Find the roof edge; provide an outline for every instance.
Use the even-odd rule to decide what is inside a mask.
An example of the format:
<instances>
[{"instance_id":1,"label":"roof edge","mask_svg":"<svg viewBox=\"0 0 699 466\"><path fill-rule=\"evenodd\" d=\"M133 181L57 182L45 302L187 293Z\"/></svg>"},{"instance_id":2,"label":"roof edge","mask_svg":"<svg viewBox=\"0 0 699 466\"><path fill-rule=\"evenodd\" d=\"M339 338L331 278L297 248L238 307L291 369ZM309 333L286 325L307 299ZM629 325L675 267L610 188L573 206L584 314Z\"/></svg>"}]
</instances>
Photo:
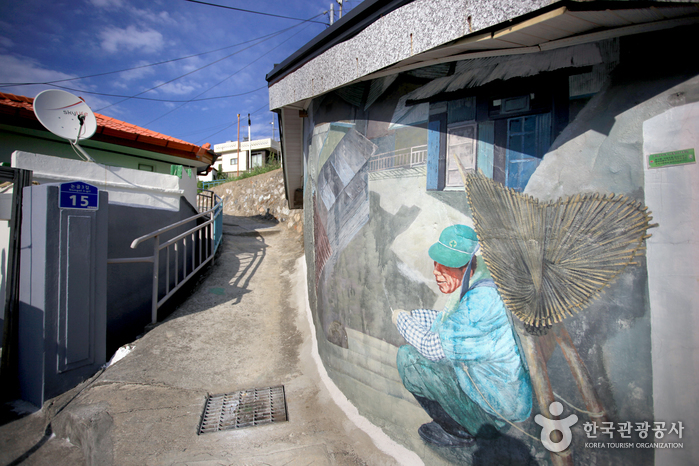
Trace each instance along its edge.
<instances>
[{"instance_id":1,"label":"roof edge","mask_svg":"<svg viewBox=\"0 0 699 466\"><path fill-rule=\"evenodd\" d=\"M321 54L328 49L354 36L357 32L362 30L386 14L415 1L416 0L393 0L388 3L384 0L365 0L336 22L303 46L281 63L274 66L273 70L266 75L266 80L272 85L310 60Z\"/></svg>"}]
</instances>

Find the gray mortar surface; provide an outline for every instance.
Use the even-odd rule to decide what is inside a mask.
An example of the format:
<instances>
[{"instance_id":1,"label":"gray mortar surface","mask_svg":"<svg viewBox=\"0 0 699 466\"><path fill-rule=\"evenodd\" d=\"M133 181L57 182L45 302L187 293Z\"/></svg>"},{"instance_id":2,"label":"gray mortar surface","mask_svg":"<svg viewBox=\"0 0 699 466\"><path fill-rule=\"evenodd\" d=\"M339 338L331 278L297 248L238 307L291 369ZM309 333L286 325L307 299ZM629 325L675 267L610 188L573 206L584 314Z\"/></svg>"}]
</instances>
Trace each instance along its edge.
<instances>
[{"instance_id":1,"label":"gray mortar surface","mask_svg":"<svg viewBox=\"0 0 699 466\"><path fill-rule=\"evenodd\" d=\"M84 464L106 465L303 464L336 465L397 464L395 459L379 450L368 435L357 427L334 401L321 379L312 354L312 337L305 309L298 304L299 271L297 264L304 250L297 232L262 220L225 216L223 249L195 292L170 317L133 342L131 352L86 383L47 403L40 412L0 426L0 464L11 464L38 443L42 444L21 464L54 466ZM196 435L207 395L280 385L285 385L289 421L264 426ZM41 441L48 420L55 435Z\"/></svg>"}]
</instances>

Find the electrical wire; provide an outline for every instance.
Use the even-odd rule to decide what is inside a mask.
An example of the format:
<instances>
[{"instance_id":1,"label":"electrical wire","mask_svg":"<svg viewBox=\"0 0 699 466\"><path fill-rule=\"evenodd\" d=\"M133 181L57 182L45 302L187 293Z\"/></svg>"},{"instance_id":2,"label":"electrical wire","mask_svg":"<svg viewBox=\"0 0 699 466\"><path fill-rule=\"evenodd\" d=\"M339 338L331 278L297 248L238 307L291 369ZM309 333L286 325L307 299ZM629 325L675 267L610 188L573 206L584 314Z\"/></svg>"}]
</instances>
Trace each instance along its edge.
<instances>
[{"instance_id":1,"label":"electrical wire","mask_svg":"<svg viewBox=\"0 0 699 466\"><path fill-rule=\"evenodd\" d=\"M230 128L236 124L236 122L235 122L231 124L222 129L199 140L196 144L199 145L214 136ZM256 110L252 113L249 115L254 115L258 113L264 109L268 107L268 103L265 103L265 104Z\"/></svg>"},{"instance_id":2,"label":"electrical wire","mask_svg":"<svg viewBox=\"0 0 699 466\"><path fill-rule=\"evenodd\" d=\"M243 51L247 50L253 47L269 40L290 30L310 21L314 18L321 15L322 13L312 18L305 20L301 23L279 31L266 37L251 45L226 56L220 59L203 66L185 74L160 84L137 94L129 97L96 110L97 111L101 111L112 106L119 104L125 101L139 96L145 93L156 89L160 87L197 72L214 64L224 60ZM195 98L202 95L218 85L226 79L211 87L202 93L198 94ZM227 80L237 72L229 76ZM181 106L173 110L173 111L181 107ZM305 27L302 31L306 29Z\"/></svg>"},{"instance_id":3,"label":"electrical wire","mask_svg":"<svg viewBox=\"0 0 699 466\"><path fill-rule=\"evenodd\" d=\"M215 7L256 14L286 19L301 21L311 21L309 20L305 20L298 18L268 13L261 12L239 8L222 5L195 0L184 0L189 2ZM312 21L313 22L321 24L328 26L328 24L323 22L317 21ZM326 15L327 12L321 13ZM315 17L320 16L319 14Z\"/></svg>"},{"instance_id":4,"label":"electrical wire","mask_svg":"<svg viewBox=\"0 0 699 466\"><path fill-rule=\"evenodd\" d=\"M209 51L194 54L183 57L175 58L153 63L136 66L134 67L77 77L43 82L8 83L0 83L0 87L22 86L33 85L49 85L53 84L109 75L150 67L171 63L208 54L217 52L231 48L236 47L272 36L273 36L279 32L275 32L260 37L224 47ZM292 27L281 30L284 31L291 29Z\"/></svg>"},{"instance_id":5,"label":"electrical wire","mask_svg":"<svg viewBox=\"0 0 699 466\"><path fill-rule=\"evenodd\" d=\"M182 75L143 91L133 96L129 97L96 110L97 111L101 111L105 109L124 102L127 100L134 98L151 91L187 76L197 72L242 52L273 38L299 25L297 25L280 31L247 47L246 47L224 57L207 64Z\"/></svg>"},{"instance_id":6,"label":"electrical wire","mask_svg":"<svg viewBox=\"0 0 699 466\"><path fill-rule=\"evenodd\" d=\"M283 45L285 44L283 42L261 55L257 58L243 67L239 69L221 81L194 97L194 99L204 94L232 77L247 68L261 59ZM190 102L185 102L185 103L148 122L143 125L145 127L177 110L185 105ZM310 25L306 25L306 26L297 32L287 39L287 41L304 31Z\"/></svg>"},{"instance_id":7,"label":"electrical wire","mask_svg":"<svg viewBox=\"0 0 699 466\"><path fill-rule=\"evenodd\" d=\"M151 101L171 103L184 103L214 100L237 97L253 93L268 87L265 85L253 90L237 94L231 94L222 96L202 98L200 99L180 100L164 99L153 98L102 93L96 92L56 85L54 83L53 87L86 94L110 97L126 98L123 100L133 99Z\"/></svg>"}]
</instances>

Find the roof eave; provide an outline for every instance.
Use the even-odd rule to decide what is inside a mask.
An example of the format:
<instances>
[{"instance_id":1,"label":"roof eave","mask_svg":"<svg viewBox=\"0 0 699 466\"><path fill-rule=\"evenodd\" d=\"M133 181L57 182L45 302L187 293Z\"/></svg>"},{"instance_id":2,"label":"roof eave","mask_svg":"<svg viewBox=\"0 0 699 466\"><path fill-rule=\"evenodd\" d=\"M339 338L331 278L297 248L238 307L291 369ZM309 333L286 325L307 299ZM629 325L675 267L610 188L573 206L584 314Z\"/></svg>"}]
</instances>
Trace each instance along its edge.
<instances>
[{"instance_id":1,"label":"roof eave","mask_svg":"<svg viewBox=\"0 0 699 466\"><path fill-rule=\"evenodd\" d=\"M388 2L384 0L365 0L324 31L303 46L281 63L275 65L272 71L265 76L270 86L313 58L321 54L329 48L348 39L384 15L407 4L411 3L416 0L392 0Z\"/></svg>"}]
</instances>

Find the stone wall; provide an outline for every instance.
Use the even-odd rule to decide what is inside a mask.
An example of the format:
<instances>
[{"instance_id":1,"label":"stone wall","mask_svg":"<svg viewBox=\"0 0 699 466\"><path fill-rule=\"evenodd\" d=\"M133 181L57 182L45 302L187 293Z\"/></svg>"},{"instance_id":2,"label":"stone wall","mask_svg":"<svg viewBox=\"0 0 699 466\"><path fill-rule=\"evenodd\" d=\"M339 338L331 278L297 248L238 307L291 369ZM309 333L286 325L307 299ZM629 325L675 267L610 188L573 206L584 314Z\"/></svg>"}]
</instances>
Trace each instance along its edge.
<instances>
[{"instance_id":1,"label":"stone wall","mask_svg":"<svg viewBox=\"0 0 699 466\"><path fill-rule=\"evenodd\" d=\"M290 210L285 195L284 182L282 170L278 169L264 174L224 184L211 189L224 200L224 215L241 216L261 216L275 219L282 225L299 234L303 234L303 217L302 210Z\"/></svg>"}]
</instances>

